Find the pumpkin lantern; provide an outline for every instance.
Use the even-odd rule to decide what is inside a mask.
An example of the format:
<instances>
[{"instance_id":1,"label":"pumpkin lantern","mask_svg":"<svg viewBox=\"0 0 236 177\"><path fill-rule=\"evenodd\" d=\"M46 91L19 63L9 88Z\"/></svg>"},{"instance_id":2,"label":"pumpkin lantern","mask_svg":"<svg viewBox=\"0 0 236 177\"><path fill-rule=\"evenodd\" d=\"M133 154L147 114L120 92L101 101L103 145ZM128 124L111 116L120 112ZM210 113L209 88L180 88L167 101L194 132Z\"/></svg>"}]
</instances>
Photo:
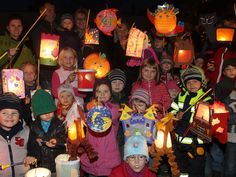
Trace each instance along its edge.
<instances>
[{"instance_id":1,"label":"pumpkin lantern","mask_svg":"<svg viewBox=\"0 0 236 177\"><path fill-rule=\"evenodd\" d=\"M216 31L216 37L217 41L226 42L224 41L232 42L234 37L234 29L232 28L217 28Z\"/></svg>"},{"instance_id":2,"label":"pumpkin lantern","mask_svg":"<svg viewBox=\"0 0 236 177\"><path fill-rule=\"evenodd\" d=\"M167 34L171 32L176 29L177 19L176 14L180 13L179 12L177 8L174 8L174 6L167 3L162 4L164 5L158 6L158 7L154 14L152 14L148 9L147 13L148 17L150 20L154 25L158 33L165 34Z\"/></svg>"},{"instance_id":3,"label":"pumpkin lantern","mask_svg":"<svg viewBox=\"0 0 236 177\"><path fill-rule=\"evenodd\" d=\"M83 65L84 67L84 69L92 69L96 71L95 77L98 78L102 78L106 76L110 70L110 64L108 60L107 59L105 54L104 54L93 53L86 57L86 58Z\"/></svg>"}]
</instances>

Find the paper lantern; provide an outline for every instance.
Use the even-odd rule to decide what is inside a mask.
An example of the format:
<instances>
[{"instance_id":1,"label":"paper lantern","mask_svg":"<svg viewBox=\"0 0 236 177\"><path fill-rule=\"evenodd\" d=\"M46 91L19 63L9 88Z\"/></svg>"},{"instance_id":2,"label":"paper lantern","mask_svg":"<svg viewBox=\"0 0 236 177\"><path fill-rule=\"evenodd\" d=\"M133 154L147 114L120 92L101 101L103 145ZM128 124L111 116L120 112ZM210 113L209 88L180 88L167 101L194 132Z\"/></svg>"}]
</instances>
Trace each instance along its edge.
<instances>
[{"instance_id":1,"label":"paper lantern","mask_svg":"<svg viewBox=\"0 0 236 177\"><path fill-rule=\"evenodd\" d=\"M68 127L68 138L70 142L76 141L80 141L81 139L85 137L85 134L84 134L82 121L80 121L77 119L76 119L71 126Z\"/></svg>"},{"instance_id":2,"label":"paper lantern","mask_svg":"<svg viewBox=\"0 0 236 177\"><path fill-rule=\"evenodd\" d=\"M187 65L191 64L194 56L194 49L192 44L191 41L184 40L180 40L175 43L174 56L174 61L175 65L179 66L180 65Z\"/></svg>"},{"instance_id":3,"label":"paper lantern","mask_svg":"<svg viewBox=\"0 0 236 177\"><path fill-rule=\"evenodd\" d=\"M228 42L232 42L234 37L234 29L232 28L217 28L216 31L216 37L217 41L221 41L222 42L226 41Z\"/></svg>"},{"instance_id":4,"label":"paper lantern","mask_svg":"<svg viewBox=\"0 0 236 177\"><path fill-rule=\"evenodd\" d=\"M42 33L41 35L40 52L40 64L44 65L55 66L57 65L57 59L59 51L59 37L58 35L48 34Z\"/></svg>"},{"instance_id":5,"label":"paper lantern","mask_svg":"<svg viewBox=\"0 0 236 177\"><path fill-rule=\"evenodd\" d=\"M2 79L3 91L4 93L8 92L12 92L16 94L19 98L25 98L25 87L23 77L23 71L22 71L18 69L3 69L2 72Z\"/></svg>"},{"instance_id":6,"label":"paper lantern","mask_svg":"<svg viewBox=\"0 0 236 177\"><path fill-rule=\"evenodd\" d=\"M84 69L79 69L77 75L78 73L78 91L87 92L93 91L93 87L95 82L95 76L96 72L95 70L87 69L88 70Z\"/></svg>"},{"instance_id":7,"label":"paper lantern","mask_svg":"<svg viewBox=\"0 0 236 177\"><path fill-rule=\"evenodd\" d=\"M25 175L25 177L51 177L51 173L50 170L49 170L46 168L36 168L29 170Z\"/></svg>"},{"instance_id":8,"label":"paper lantern","mask_svg":"<svg viewBox=\"0 0 236 177\"><path fill-rule=\"evenodd\" d=\"M83 65L84 67L84 69L92 69L96 71L95 77L98 78L100 78L104 77L109 73L110 69L110 65L108 60L107 59L105 54L104 54L93 53L86 57L86 58Z\"/></svg>"},{"instance_id":9,"label":"paper lantern","mask_svg":"<svg viewBox=\"0 0 236 177\"><path fill-rule=\"evenodd\" d=\"M170 134L169 132L165 133L165 127L163 130L159 130L157 133L157 138L155 140L155 144L157 148L161 148L160 149L165 147L166 148L170 148L172 147L172 143Z\"/></svg>"}]
</instances>

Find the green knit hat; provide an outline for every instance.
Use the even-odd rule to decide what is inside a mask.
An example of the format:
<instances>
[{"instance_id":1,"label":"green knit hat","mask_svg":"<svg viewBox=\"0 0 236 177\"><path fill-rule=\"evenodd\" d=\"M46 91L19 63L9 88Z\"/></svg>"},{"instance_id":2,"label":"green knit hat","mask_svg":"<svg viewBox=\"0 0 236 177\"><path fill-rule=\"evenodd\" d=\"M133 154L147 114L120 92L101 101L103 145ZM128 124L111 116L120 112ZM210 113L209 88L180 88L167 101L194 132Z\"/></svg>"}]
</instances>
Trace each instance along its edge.
<instances>
[{"instance_id":1,"label":"green knit hat","mask_svg":"<svg viewBox=\"0 0 236 177\"><path fill-rule=\"evenodd\" d=\"M56 110L56 106L54 101L52 95L45 91L46 90L40 89L39 91L38 89L32 97L32 110L34 114L36 117L40 115L45 114L52 112L54 112Z\"/></svg>"}]
</instances>

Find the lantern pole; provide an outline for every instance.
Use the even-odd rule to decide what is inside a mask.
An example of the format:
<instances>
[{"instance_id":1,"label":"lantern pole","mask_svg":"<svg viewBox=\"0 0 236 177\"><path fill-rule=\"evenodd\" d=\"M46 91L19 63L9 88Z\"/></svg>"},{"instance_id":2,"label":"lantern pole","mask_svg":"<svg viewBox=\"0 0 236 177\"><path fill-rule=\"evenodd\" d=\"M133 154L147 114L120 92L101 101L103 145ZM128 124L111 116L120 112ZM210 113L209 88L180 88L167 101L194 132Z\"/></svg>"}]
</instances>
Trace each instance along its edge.
<instances>
[{"instance_id":1,"label":"lantern pole","mask_svg":"<svg viewBox=\"0 0 236 177\"><path fill-rule=\"evenodd\" d=\"M45 13L47 10L48 9L44 9L44 10L36 20L30 28L22 38L15 48L18 49L19 47L23 42L29 33L33 28L36 24L41 18ZM0 56L0 60L8 54L8 50ZM13 59L13 57L10 61L10 64L8 65L11 65L11 63Z\"/></svg>"}]
</instances>

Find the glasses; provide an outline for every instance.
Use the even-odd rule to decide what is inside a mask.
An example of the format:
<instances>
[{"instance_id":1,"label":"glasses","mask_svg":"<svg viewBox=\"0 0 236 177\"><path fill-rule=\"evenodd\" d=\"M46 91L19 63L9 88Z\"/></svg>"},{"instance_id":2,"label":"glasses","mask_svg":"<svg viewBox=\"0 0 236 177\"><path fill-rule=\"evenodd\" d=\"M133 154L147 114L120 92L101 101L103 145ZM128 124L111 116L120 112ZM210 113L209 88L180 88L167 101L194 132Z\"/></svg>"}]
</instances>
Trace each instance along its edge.
<instances>
[{"instance_id":1,"label":"glasses","mask_svg":"<svg viewBox=\"0 0 236 177\"><path fill-rule=\"evenodd\" d=\"M146 156L142 155L132 155L128 157L128 160L133 161L137 160L142 161L146 160Z\"/></svg>"}]
</instances>

